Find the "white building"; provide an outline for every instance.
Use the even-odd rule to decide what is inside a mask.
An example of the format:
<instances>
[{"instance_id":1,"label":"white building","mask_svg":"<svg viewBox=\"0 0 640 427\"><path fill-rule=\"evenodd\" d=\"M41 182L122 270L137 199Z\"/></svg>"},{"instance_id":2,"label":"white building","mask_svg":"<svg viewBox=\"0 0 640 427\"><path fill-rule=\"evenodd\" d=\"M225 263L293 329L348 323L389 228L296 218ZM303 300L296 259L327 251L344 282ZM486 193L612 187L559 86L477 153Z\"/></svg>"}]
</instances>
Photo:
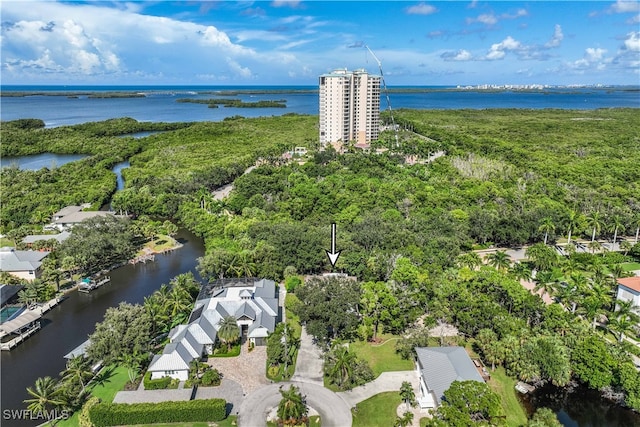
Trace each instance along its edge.
<instances>
[{"instance_id":1,"label":"white building","mask_svg":"<svg viewBox=\"0 0 640 427\"><path fill-rule=\"evenodd\" d=\"M616 297L618 301L632 301L632 307L635 307L635 311L640 315L640 279L639 275L634 277L622 278L617 279L618 285L617 293Z\"/></svg>"},{"instance_id":2,"label":"white building","mask_svg":"<svg viewBox=\"0 0 640 427\"><path fill-rule=\"evenodd\" d=\"M377 139L379 134L380 96L380 76L368 74L364 69L348 71L344 68L319 76L319 125L320 141L322 145L330 144L334 145L354 141L359 144L365 144Z\"/></svg>"},{"instance_id":3,"label":"white building","mask_svg":"<svg viewBox=\"0 0 640 427\"><path fill-rule=\"evenodd\" d=\"M16 250L12 247L2 247L0 250L0 271L8 273L21 279L25 279L31 281L40 277L42 272L41 268L43 261L49 254L49 252L43 251L26 251Z\"/></svg>"},{"instance_id":4,"label":"white building","mask_svg":"<svg viewBox=\"0 0 640 427\"><path fill-rule=\"evenodd\" d=\"M265 279L226 279L202 288L187 325L178 325L169 332L170 343L164 349L162 354L155 355L148 369L151 373L151 380L167 376L183 381L188 378L190 362L204 355L213 353L220 321L226 316L234 316L238 324L241 339L246 339L256 345L266 345L266 338L274 329L279 317L277 286L274 281Z\"/></svg>"}]
</instances>

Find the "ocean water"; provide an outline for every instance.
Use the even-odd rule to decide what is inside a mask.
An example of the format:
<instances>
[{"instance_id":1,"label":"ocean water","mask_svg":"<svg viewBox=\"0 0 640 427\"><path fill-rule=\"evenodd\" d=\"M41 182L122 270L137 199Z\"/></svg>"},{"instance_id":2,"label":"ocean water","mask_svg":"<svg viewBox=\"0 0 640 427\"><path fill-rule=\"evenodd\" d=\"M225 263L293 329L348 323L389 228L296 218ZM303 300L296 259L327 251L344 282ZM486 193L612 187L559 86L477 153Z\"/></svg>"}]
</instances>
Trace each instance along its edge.
<instances>
[{"instance_id":1,"label":"ocean water","mask_svg":"<svg viewBox=\"0 0 640 427\"><path fill-rule=\"evenodd\" d=\"M121 117L130 117L140 121L169 122L198 121L219 121L234 115L249 117L280 115L290 113L318 115L317 86L217 86L213 87L197 86L1 86L0 91L4 94L11 92L28 92L29 96L0 96L0 120L12 120L24 118L42 119L48 127L60 126ZM392 88L389 95L392 110L403 108L418 109L486 109L492 108L563 109L589 109L625 107L640 108L640 88L618 87L596 88L557 88L524 91L504 90L457 90L451 87ZM208 108L205 104L182 103L176 101L181 98L206 99L215 97L233 98L248 102L264 100L285 100L287 108L236 108L230 107ZM143 94L143 97L118 98L89 98L88 93L130 92ZM384 92L381 96L381 109L386 111L389 107ZM223 93L234 90L233 95Z\"/></svg>"}]
</instances>

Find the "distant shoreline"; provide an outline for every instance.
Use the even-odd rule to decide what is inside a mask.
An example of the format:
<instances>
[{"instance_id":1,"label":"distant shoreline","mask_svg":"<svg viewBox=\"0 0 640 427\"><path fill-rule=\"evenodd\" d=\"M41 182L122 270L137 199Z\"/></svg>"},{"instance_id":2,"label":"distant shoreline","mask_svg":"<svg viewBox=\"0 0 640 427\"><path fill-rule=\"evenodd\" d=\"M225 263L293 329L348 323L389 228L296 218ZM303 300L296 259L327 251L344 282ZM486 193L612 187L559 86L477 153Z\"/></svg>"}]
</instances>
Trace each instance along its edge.
<instances>
[{"instance_id":1,"label":"distant shoreline","mask_svg":"<svg viewBox=\"0 0 640 427\"><path fill-rule=\"evenodd\" d=\"M7 85L6 89L0 86L0 97L58 96L73 98L83 97L104 99L115 98L140 98L157 95L209 95L224 96L274 94L311 94L318 93L318 89L311 86L297 86L285 87L281 86L239 87L222 87L218 89L214 87L164 86L153 87L147 86L80 86L76 89L66 86L19 86ZM446 92L470 92L491 93L514 92L549 93L567 94L588 91L601 91L640 92L640 86L618 85L569 86L537 85L487 85L461 86L393 86L388 88L388 93L423 93Z\"/></svg>"}]
</instances>

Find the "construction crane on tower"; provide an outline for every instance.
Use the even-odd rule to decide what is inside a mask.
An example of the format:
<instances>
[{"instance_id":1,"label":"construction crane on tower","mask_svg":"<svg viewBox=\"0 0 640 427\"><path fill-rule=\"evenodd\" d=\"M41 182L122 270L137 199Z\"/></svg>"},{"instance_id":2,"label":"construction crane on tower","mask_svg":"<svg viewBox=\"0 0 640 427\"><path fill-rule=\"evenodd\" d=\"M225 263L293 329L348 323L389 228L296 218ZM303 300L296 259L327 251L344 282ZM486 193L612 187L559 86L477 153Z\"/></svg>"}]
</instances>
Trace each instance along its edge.
<instances>
[{"instance_id":1,"label":"construction crane on tower","mask_svg":"<svg viewBox=\"0 0 640 427\"><path fill-rule=\"evenodd\" d=\"M389 94L386 84L383 71L381 62L374 53L369 47L368 45L363 46L366 48L378 64L380 74L387 103L387 107L389 112L395 137L395 148L399 147L398 129L395 123L392 110Z\"/></svg>"}]
</instances>

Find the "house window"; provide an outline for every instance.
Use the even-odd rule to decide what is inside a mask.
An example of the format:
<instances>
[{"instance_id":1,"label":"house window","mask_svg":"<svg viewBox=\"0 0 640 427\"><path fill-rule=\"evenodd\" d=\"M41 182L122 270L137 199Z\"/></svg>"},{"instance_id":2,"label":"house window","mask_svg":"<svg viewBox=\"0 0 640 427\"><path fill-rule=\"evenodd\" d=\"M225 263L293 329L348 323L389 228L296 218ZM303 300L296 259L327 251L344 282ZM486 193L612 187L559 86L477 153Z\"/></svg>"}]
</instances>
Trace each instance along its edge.
<instances>
[{"instance_id":1,"label":"house window","mask_svg":"<svg viewBox=\"0 0 640 427\"><path fill-rule=\"evenodd\" d=\"M172 370L168 370L170 371L165 371L165 375L167 376L176 374L176 371Z\"/></svg>"}]
</instances>

